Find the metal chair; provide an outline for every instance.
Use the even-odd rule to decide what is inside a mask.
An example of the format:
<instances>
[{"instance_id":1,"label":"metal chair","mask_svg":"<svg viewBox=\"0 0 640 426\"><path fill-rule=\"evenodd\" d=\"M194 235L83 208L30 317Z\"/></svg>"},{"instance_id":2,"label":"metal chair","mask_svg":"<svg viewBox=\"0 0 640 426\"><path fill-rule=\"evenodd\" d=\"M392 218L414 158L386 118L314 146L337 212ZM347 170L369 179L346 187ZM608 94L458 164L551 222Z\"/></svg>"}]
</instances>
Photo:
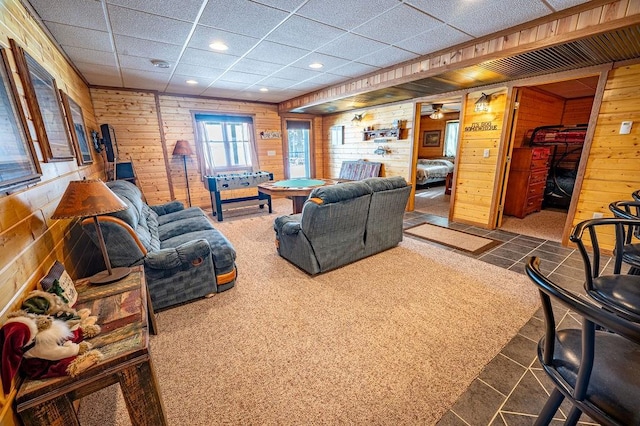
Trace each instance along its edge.
<instances>
[{"instance_id":1,"label":"metal chair","mask_svg":"<svg viewBox=\"0 0 640 426\"><path fill-rule=\"evenodd\" d=\"M635 191L632 194L632 198L636 201L640 201L640 189Z\"/></svg>"},{"instance_id":2,"label":"metal chair","mask_svg":"<svg viewBox=\"0 0 640 426\"><path fill-rule=\"evenodd\" d=\"M532 256L525 268L527 275L539 288L545 318L546 332L538 344L538 359L553 382L555 387L534 425L548 425L565 397L571 402L572 408L567 417L565 425L575 425L583 412L602 425L640 425L640 375L638 371L640 364L640 324L634 323L603 309L565 290L545 277L539 269L540 260ZM550 299L555 299L582 317L582 329L568 329L556 330L556 324Z\"/></svg>"},{"instance_id":3,"label":"metal chair","mask_svg":"<svg viewBox=\"0 0 640 426\"><path fill-rule=\"evenodd\" d=\"M576 244L583 259L585 274L585 290L587 295L602 304L604 308L635 322L640 322L640 276L620 274L626 233L629 228L640 224L637 220L617 218L604 218L584 221L575 226L569 239ZM614 267L612 275L602 275L601 264L601 253L598 233L604 230L611 231L612 226L615 231ZM592 250L587 249L584 240L588 236Z\"/></svg>"},{"instance_id":4,"label":"metal chair","mask_svg":"<svg viewBox=\"0 0 640 426\"><path fill-rule=\"evenodd\" d=\"M640 225L630 227L626 232L621 261L631 266L628 274L635 275L640 275ZM634 220L640 222L640 201L617 201L610 204L609 208L613 213L615 217Z\"/></svg>"}]
</instances>

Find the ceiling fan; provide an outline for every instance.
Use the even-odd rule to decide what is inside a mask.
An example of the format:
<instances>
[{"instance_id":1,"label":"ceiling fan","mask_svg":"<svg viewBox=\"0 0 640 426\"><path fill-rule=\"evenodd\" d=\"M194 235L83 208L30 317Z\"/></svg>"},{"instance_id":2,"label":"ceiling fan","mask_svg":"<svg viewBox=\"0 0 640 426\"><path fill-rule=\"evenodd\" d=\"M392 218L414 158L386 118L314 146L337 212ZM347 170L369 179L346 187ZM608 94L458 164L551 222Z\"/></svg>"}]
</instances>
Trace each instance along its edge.
<instances>
[{"instance_id":1,"label":"ceiling fan","mask_svg":"<svg viewBox=\"0 0 640 426\"><path fill-rule=\"evenodd\" d=\"M445 113L454 112L459 112L460 108L460 104L451 104L450 106L446 106L442 103L433 103L430 107L425 105L423 108L422 115L428 115L432 119L436 120L443 119Z\"/></svg>"}]
</instances>

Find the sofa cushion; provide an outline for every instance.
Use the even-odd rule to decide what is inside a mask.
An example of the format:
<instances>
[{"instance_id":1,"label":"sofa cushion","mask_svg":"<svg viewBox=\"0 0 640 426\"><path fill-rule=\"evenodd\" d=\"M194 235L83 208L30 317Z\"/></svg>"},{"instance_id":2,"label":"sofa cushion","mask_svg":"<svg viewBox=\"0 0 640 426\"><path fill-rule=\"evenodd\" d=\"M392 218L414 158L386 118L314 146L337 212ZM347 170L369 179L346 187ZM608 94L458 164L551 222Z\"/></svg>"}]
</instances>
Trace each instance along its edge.
<instances>
[{"instance_id":1,"label":"sofa cushion","mask_svg":"<svg viewBox=\"0 0 640 426\"><path fill-rule=\"evenodd\" d=\"M349 182L333 185L329 185L316 188L310 193L309 198L318 198L322 199L324 204L333 203L356 198L367 194L371 194L372 190L369 186L361 182Z\"/></svg>"},{"instance_id":2,"label":"sofa cushion","mask_svg":"<svg viewBox=\"0 0 640 426\"><path fill-rule=\"evenodd\" d=\"M192 217L176 220L158 226L158 237L161 242L179 235L197 231L213 229L214 228L210 221L204 216L199 216L195 217Z\"/></svg>"},{"instance_id":3,"label":"sofa cushion","mask_svg":"<svg viewBox=\"0 0 640 426\"><path fill-rule=\"evenodd\" d=\"M159 226L171 222L177 220L189 218L193 217L206 216L206 214L201 208L197 207L192 207L185 209L161 215L157 216Z\"/></svg>"},{"instance_id":4,"label":"sofa cushion","mask_svg":"<svg viewBox=\"0 0 640 426\"><path fill-rule=\"evenodd\" d=\"M206 239L210 245L215 267L216 274L221 274L229 272L234 269L236 254L232 245L226 237L217 230L213 229L202 230L183 234L161 241L161 248L175 248L189 241L200 239Z\"/></svg>"},{"instance_id":5,"label":"sofa cushion","mask_svg":"<svg viewBox=\"0 0 640 426\"><path fill-rule=\"evenodd\" d=\"M407 186L407 183L403 177L399 176L393 176L395 177L383 178L379 177L369 178L362 181L364 183L370 186L374 192L390 190L390 189L403 188Z\"/></svg>"},{"instance_id":6,"label":"sofa cushion","mask_svg":"<svg viewBox=\"0 0 640 426\"><path fill-rule=\"evenodd\" d=\"M138 188L129 182L119 180L106 182L106 184L128 207L127 209L109 214L124 221L135 230L138 226L140 219L143 204L142 195Z\"/></svg>"}]
</instances>

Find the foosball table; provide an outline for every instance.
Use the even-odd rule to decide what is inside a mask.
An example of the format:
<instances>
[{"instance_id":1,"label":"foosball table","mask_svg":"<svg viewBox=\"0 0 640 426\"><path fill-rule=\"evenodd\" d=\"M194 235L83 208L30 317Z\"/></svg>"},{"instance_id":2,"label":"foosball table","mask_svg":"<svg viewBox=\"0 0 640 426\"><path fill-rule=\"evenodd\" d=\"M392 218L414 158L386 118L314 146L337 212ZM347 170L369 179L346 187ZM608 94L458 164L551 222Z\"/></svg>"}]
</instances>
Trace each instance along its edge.
<instances>
[{"instance_id":1,"label":"foosball table","mask_svg":"<svg viewBox=\"0 0 640 426\"><path fill-rule=\"evenodd\" d=\"M218 221L223 221L223 210L253 205L257 205L262 209L266 203L271 214L272 212L271 196L260 192L254 196L250 196L222 199L221 195L221 191L242 189L256 187L260 184L273 179L273 174L268 172L260 171L255 172L219 174L215 176L205 176L205 186L210 192L213 215L216 216Z\"/></svg>"}]
</instances>

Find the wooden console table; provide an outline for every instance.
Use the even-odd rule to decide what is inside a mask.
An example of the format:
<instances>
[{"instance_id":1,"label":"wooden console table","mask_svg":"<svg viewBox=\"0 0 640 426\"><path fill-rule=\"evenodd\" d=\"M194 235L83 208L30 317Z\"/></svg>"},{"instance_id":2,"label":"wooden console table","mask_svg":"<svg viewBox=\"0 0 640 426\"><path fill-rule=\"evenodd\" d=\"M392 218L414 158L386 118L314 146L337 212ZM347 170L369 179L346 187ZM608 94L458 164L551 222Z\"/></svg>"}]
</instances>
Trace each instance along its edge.
<instances>
[{"instance_id":1,"label":"wooden console table","mask_svg":"<svg viewBox=\"0 0 640 426\"><path fill-rule=\"evenodd\" d=\"M103 360L74 378L66 377L38 380L24 380L16 397L17 412L25 426L34 425L76 426L80 424L72 401L119 382L133 426L159 426L167 424L166 418L149 351L149 337L148 326L156 330L154 316L147 290L142 266L133 267L130 275L115 283L99 286L90 285L85 278L75 283L79 296L75 309L87 308L96 316L102 329L101 333L89 340L104 356Z\"/></svg>"}]
</instances>

